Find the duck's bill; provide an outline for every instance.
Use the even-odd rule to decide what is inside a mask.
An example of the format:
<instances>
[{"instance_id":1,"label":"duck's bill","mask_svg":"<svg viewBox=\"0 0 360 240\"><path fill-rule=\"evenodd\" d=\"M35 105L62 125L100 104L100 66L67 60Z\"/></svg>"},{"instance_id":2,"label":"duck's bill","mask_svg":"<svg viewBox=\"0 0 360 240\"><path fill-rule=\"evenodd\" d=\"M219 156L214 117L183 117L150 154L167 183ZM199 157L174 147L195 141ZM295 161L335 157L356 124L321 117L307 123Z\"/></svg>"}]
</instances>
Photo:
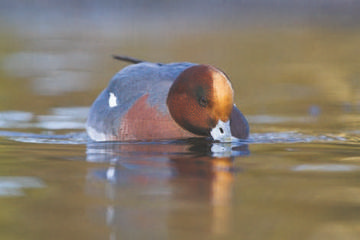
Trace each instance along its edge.
<instances>
[{"instance_id":1,"label":"duck's bill","mask_svg":"<svg viewBox=\"0 0 360 240\"><path fill-rule=\"evenodd\" d=\"M212 137L215 141L226 142L230 142L235 141L238 139L234 137L233 137L231 133L230 122L231 121L224 122L220 120L219 120L217 124L210 132L210 133Z\"/></svg>"}]
</instances>

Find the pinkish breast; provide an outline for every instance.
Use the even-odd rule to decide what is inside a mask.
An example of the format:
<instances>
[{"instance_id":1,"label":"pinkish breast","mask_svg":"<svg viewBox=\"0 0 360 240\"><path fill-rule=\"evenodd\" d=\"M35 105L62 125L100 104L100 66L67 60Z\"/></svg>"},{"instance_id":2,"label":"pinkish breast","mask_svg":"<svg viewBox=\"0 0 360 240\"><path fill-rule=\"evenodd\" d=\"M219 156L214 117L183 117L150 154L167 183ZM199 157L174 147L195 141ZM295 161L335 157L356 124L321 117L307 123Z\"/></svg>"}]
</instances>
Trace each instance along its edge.
<instances>
[{"instance_id":1,"label":"pinkish breast","mask_svg":"<svg viewBox=\"0 0 360 240\"><path fill-rule=\"evenodd\" d=\"M118 135L118 140L122 141L137 140L167 139L175 139L184 138L195 137L197 136L183 129L172 119L170 115L159 112L155 106L152 106L147 102L148 96L147 94L137 100L134 104L124 116L120 124Z\"/></svg>"}]
</instances>

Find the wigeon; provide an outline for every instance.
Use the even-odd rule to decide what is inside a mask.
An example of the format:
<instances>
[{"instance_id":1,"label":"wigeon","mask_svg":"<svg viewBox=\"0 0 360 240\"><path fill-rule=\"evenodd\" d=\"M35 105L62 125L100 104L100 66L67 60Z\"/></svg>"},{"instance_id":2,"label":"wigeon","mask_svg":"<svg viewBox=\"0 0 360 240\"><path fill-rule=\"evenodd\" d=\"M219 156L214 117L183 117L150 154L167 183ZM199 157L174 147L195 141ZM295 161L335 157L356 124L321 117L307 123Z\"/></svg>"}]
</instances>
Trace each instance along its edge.
<instances>
[{"instance_id":1,"label":"wigeon","mask_svg":"<svg viewBox=\"0 0 360 240\"><path fill-rule=\"evenodd\" d=\"M133 63L118 72L111 80L108 86L97 98L91 107L86 125L86 129L90 138L95 141L121 141L144 140L177 139L203 136L210 137L216 141L225 142L248 138L249 132L249 126L247 120L233 102L234 94L231 83L225 73L210 65L185 62L164 64L160 63L153 63L123 56L115 56L113 58Z\"/></svg>"}]
</instances>

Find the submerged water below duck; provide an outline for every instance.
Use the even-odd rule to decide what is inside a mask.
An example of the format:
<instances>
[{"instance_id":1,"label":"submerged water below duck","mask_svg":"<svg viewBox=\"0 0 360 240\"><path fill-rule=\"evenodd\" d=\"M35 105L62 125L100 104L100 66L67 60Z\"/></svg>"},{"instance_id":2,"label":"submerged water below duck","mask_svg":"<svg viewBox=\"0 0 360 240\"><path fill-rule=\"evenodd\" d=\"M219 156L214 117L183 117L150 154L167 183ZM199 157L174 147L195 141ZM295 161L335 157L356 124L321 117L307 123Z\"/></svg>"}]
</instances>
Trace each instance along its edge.
<instances>
[{"instance_id":1,"label":"submerged water below duck","mask_svg":"<svg viewBox=\"0 0 360 240\"><path fill-rule=\"evenodd\" d=\"M213 239L356 239L360 234L360 190L358 182L360 171L360 77L358 69L360 33L357 28L342 30L304 25L281 29L273 28L261 29L235 25L217 26L206 30L193 26L189 29L180 29L174 37L166 32L135 32L124 26L115 35L112 28L89 29L80 23L65 27L59 23L57 28L48 28L38 19L37 24L29 22L27 27L9 24L0 41L0 97L0 203L1 239L75 239L181 239L188 238ZM229 144L213 143L203 139L169 140L150 142L95 143L88 140L84 127L90 105L115 72L125 66L109 57L116 51L163 62L188 61L212 64L224 70L232 81L236 94L235 102L249 120L251 131L249 141Z\"/></svg>"}]
</instances>

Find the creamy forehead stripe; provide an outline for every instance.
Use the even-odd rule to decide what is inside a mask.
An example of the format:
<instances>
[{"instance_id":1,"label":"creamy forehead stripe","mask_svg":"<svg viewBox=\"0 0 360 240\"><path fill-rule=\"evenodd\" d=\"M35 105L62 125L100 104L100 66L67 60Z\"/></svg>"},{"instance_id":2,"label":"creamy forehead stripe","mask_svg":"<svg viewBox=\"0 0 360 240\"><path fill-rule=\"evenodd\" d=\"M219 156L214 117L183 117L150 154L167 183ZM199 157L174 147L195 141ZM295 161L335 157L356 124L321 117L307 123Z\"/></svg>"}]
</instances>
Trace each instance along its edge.
<instances>
[{"instance_id":1,"label":"creamy forehead stripe","mask_svg":"<svg viewBox=\"0 0 360 240\"><path fill-rule=\"evenodd\" d=\"M232 85L228 78L222 71L218 70L218 73L226 79L228 83L231 87L232 89Z\"/></svg>"},{"instance_id":2,"label":"creamy forehead stripe","mask_svg":"<svg viewBox=\"0 0 360 240\"><path fill-rule=\"evenodd\" d=\"M214 88L218 97L223 97L229 94L229 92L227 91L223 91L226 89L230 90L231 94L233 94L232 86L231 83L224 73L218 70L213 72L212 73L212 77L214 80Z\"/></svg>"},{"instance_id":3,"label":"creamy forehead stripe","mask_svg":"<svg viewBox=\"0 0 360 240\"><path fill-rule=\"evenodd\" d=\"M233 90L230 82L226 76L220 71L215 71L217 72L213 72L212 76L213 80L213 98L216 103L214 106L213 111L214 115L221 119L221 120L226 122L229 119L233 104Z\"/></svg>"},{"instance_id":4,"label":"creamy forehead stripe","mask_svg":"<svg viewBox=\"0 0 360 240\"><path fill-rule=\"evenodd\" d=\"M108 103L110 108L116 107L117 105L117 98L114 93L110 92L109 97Z\"/></svg>"}]
</instances>

